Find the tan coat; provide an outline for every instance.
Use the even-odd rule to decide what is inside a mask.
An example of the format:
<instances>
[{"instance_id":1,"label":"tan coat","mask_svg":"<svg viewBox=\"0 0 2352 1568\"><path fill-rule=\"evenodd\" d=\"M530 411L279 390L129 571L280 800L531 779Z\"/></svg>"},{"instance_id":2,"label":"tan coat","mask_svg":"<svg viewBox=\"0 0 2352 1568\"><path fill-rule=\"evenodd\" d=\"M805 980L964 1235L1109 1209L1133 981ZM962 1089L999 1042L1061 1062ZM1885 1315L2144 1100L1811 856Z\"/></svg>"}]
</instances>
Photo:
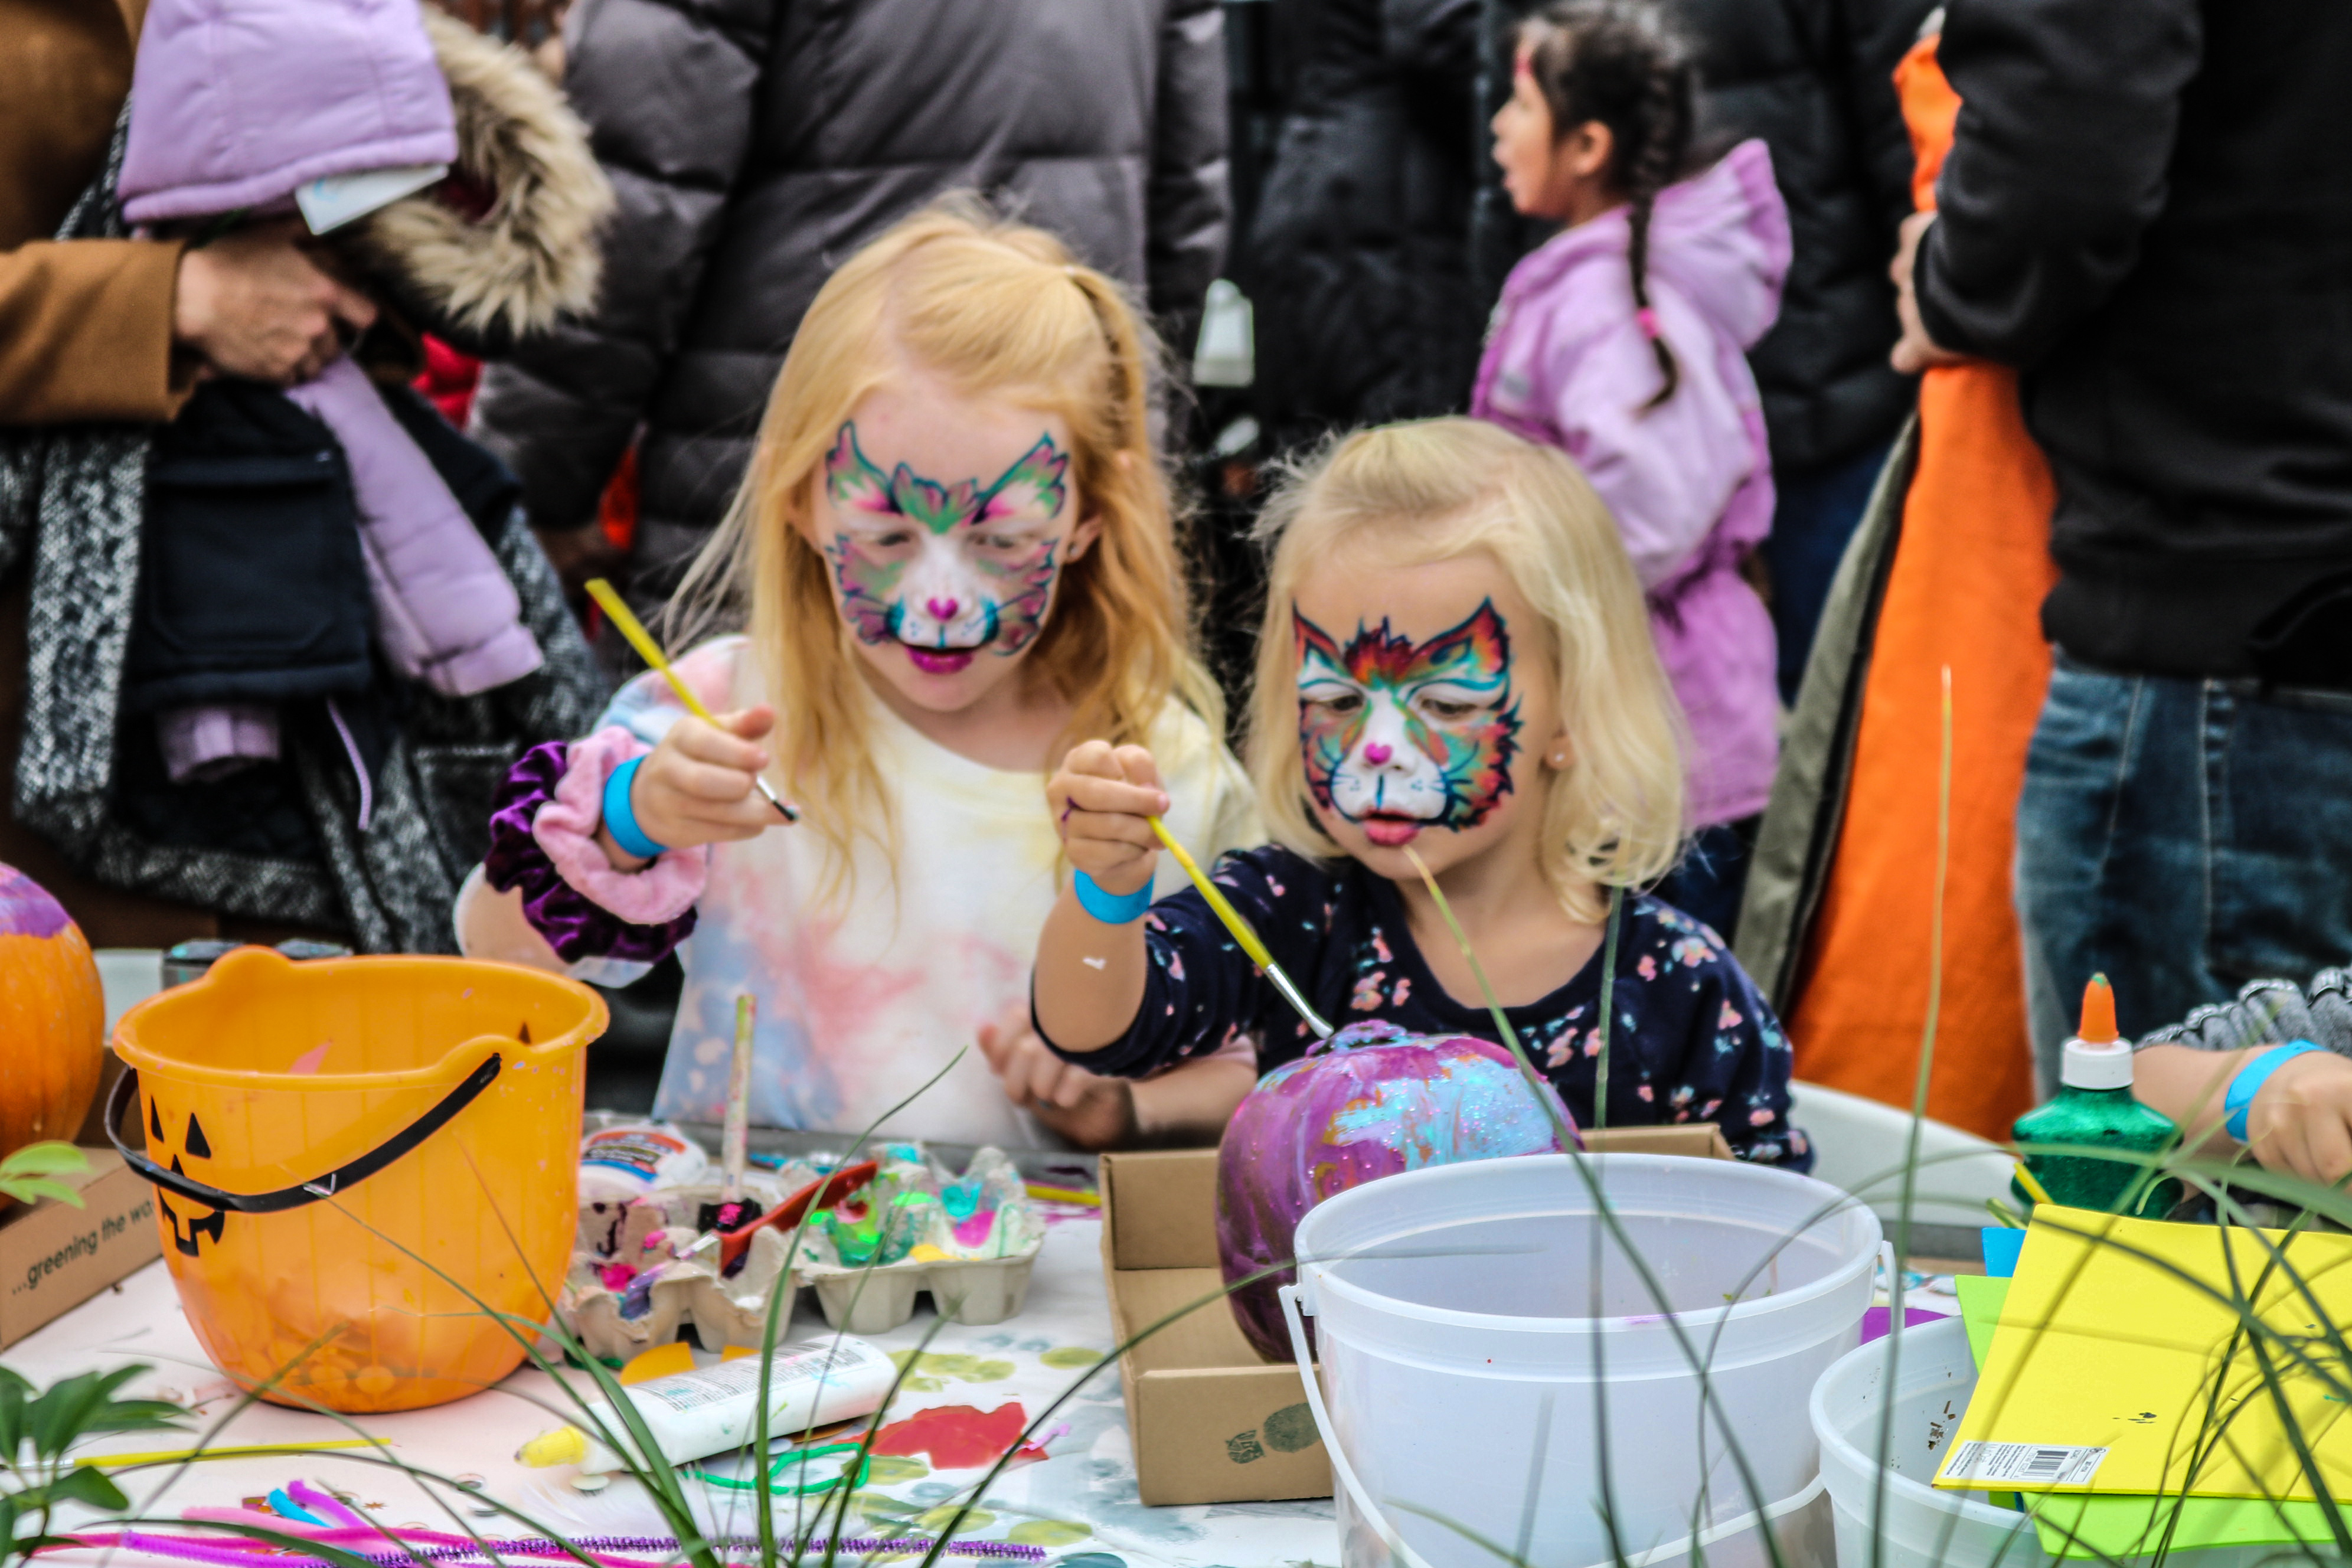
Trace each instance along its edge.
<instances>
[{"instance_id":1,"label":"tan coat","mask_svg":"<svg viewBox=\"0 0 2352 1568\"><path fill-rule=\"evenodd\" d=\"M89 421L153 422L172 418L190 388L185 365L175 374L172 346L173 288L181 245L134 240L56 242L49 239L83 188L100 170L131 77L134 42L147 0L0 0L0 426L49 425Z\"/></svg>"}]
</instances>

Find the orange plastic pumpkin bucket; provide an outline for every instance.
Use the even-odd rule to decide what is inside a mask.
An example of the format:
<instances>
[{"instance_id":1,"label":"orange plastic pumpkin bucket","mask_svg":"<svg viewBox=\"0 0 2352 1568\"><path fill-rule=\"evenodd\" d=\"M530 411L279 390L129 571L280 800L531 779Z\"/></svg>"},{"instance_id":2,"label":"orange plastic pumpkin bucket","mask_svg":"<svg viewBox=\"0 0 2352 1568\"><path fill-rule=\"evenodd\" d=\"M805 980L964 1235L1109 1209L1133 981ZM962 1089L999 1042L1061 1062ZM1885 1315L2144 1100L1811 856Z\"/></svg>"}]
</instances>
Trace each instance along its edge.
<instances>
[{"instance_id":1,"label":"orange plastic pumpkin bucket","mask_svg":"<svg viewBox=\"0 0 2352 1568\"><path fill-rule=\"evenodd\" d=\"M383 957L296 962L251 947L226 955L204 978L136 1005L118 1023L114 1047L128 1067L110 1102L108 1124L123 1156L156 1186L163 1253L191 1326L220 1368L278 1403L353 1412L392 1411L445 1403L493 1384L520 1363L530 1327L551 1318L574 1232L585 1047L607 1025L604 1002L582 984L520 966L444 958ZM134 1094L145 1149L128 1147L120 1128Z\"/></svg>"}]
</instances>

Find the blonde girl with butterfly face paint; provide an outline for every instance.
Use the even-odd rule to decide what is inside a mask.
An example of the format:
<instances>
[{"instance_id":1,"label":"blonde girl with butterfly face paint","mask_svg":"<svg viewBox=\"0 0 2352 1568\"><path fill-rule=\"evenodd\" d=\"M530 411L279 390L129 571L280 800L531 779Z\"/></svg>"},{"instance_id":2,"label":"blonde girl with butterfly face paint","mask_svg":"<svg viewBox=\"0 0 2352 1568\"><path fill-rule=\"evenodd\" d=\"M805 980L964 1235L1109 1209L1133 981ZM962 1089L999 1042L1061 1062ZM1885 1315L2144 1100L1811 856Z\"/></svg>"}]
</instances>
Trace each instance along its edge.
<instances>
[{"instance_id":1,"label":"blonde girl with butterfly face paint","mask_svg":"<svg viewBox=\"0 0 2352 1568\"><path fill-rule=\"evenodd\" d=\"M1254 1076L1245 1050L1134 1086L1069 1067L1027 1029L1028 961L1065 868L1044 788L1049 764L1080 739L1105 734L1167 754L1187 833L1217 850L1260 837L1245 778L1223 745L1221 704L1193 650L1167 488L1149 436L1154 346L1120 289L1041 232L945 207L908 219L844 264L810 308L770 399L751 469L723 527L692 566L663 630L719 725L695 721L649 676L625 688L601 730L556 765L526 758L503 798L489 863L459 910L467 950L590 972L678 951L688 976L656 1108L666 1117L719 1120L737 994L757 1002L752 1118L763 1126L846 1131L1017 1145L1060 1136L1087 1145L1190 1134L1211 1141ZM803 824L788 827L752 786L756 773L802 810ZM732 621L746 632L694 646L698 627ZM948 1076L901 1110L890 1108L944 1068ZM642 754L617 801L608 778Z\"/></svg>"},{"instance_id":2,"label":"blonde girl with butterfly face paint","mask_svg":"<svg viewBox=\"0 0 2352 1568\"><path fill-rule=\"evenodd\" d=\"M1269 503L1261 534L1274 548L1250 723L1249 764L1275 844L1226 855L1213 874L1318 1014L1369 1038L1402 1033L1497 1037L1480 987L1423 885L1416 857L1443 888L1521 1039L1582 1124L1591 1126L1599 1089L1601 981L1614 922L1609 1124L1716 1121L1740 1157L1803 1168L1811 1153L1787 1117L1790 1052L1770 1009L1715 931L1643 892L1675 863L1685 802L1679 713L1650 637L1643 592L1610 514L1565 456L1480 422L1443 418L1357 432L1302 467ZM1039 948L1034 1006L1043 1037L1066 1058L1108 1073L1150 1072L1255 1034L1263 1070L1298 1058L1314 1043L1305 1026L1237 950L1194 890L1160 897L1130 924L1117 900L1146 885L1160 858L1146 816L1171 795L1145 748L1095 742L1072 751L1052 783L1073 865L1092 885L1057 903Z\"/></svg>"}]
</instances>

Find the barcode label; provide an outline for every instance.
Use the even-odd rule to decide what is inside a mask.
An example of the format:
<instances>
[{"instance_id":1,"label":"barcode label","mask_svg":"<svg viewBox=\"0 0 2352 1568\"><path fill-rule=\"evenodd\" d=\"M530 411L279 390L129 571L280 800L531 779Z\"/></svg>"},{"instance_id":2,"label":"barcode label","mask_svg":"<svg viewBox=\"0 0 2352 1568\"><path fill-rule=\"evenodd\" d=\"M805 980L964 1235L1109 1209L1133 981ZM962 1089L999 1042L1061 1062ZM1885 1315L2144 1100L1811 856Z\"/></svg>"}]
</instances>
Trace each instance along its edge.
<instances>
[{"instance_id":1,"label":"barcode label","mask_svg":"<svg viewBox=\"0 0 2352 1568\"><path fill-rule=\"evenodd\" d=\"M2086 1485L2110 1451L2107 1447L2047 1446L2032 1444L1971 1441L1959 1444L1938 1477L1943 1481L1995 1482L2018 1488Z\"/></svg>"}]
</instances>

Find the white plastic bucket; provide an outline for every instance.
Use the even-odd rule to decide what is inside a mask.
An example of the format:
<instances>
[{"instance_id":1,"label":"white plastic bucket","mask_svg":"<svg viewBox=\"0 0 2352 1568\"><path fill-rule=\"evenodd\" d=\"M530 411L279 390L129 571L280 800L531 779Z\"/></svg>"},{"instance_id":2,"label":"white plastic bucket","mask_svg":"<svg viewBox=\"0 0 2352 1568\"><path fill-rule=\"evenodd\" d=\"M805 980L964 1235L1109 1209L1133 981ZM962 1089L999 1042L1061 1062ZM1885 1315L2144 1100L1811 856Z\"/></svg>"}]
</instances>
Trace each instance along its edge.
<instances>
[{"instance_id":1,"label":"white plastic bucket","mask_svg":"<svg viewBox=\"0 0 2352 1568\"><path fill-rule=\"evenodd\" d=\"M1838 1568L2043 1568L2051 1563L2024 1513L1990 1504L1978 1492L1937 1491L1927 1484L1944 1458L1978 1380L1961 1319L1905 1329L1895 1353L1891 1429L1881 1502L1878 1454L1885 1400L1889 1341L1876 1341L1840 1359L1817 1383L1811 1397L1811 1423L1819 1444L1821 1471L1832 1501ZM2292 1550L2268 1546L2172 1552L2167 1561L2200 1568L2247 1568ZM1875 1557L1871 1544L1874 1520L1881 1539Z\"/></svg>"},{"instance_id":2,"label":"white plastic bucket","mask_svg":"<svg viewBox=\"0 0 2352 1568\"><path fill-rule=\"evenodd\" d=\"M1876 1459L1886 1398L1888 1341L1873 1342L1841 1359L1817 1382L1811 1397L1811 1423L1820 1447L1820 1465L1832 1499L1840 1568L1871 1568L1873 1521L1879 1521L1882 1568L2035 1568L2047 1561L2030 1520L2021 1512L1990 1505L1976 1492L1937 1492L1927 1483L1945 1457L1974 1388L1976 1373L1959 1318L1905 1329L1895 1363L1893 1426L1885 1472L1884 1502L1878 1500L1881 1468Z\"/></svg>"},{"instance_id":3,"label":"white plastic bucket","mask_svg":"<svg viewBox=\"0 0 2352 1568\"><path fill-rule=\"evenodd\" d=\"M1297 1228L1298 1285L1282 1293L1311 1406L1334 1464L1344 1563L1360 1568L1392 1558L1433 1568L1491 1568L1497 1558L1465 1530L1531 1562L1576 1566L1623 1558L1661 1568L1699 1545L1710 1565L1736 1562L1751 1537L1761 1563L1760 1525L1810 1504L1817 1474L1813 1438L1798 1413L1817 1377L1856 1342L1882 1240L1876 1216L1852 1197L1802 1176L1727 1162L1613 1153L1533 1156L1424 1169L1371 1183L1318 1205ZM1596 1190L1656 1284L1656 1293L1597 1215ZM1316 1319L1323 1387L1310 1371L1300 1312Z\"/></svg>"}]
</instances>

